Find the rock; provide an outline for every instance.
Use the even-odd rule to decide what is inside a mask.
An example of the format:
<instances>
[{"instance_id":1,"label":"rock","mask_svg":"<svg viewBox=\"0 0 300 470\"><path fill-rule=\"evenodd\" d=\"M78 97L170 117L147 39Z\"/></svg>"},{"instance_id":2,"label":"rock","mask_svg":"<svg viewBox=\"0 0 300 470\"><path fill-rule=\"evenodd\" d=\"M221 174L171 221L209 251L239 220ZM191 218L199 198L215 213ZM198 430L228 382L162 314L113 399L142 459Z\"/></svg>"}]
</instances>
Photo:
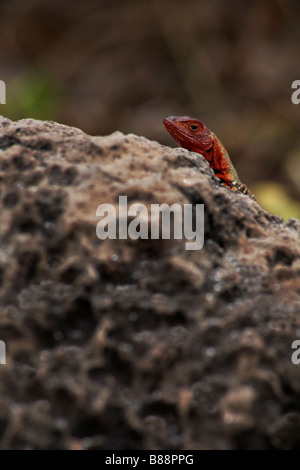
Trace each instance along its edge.
<instances>
[{"instance_id":1,"label":"rock","mask_svg":"<svg viewBox=\"0 0 300 470\"><path fill-rule=\"evenodd\" d=\"M104 137L91 137L77 129L55 123L28 119L15 122L0 118L1 219L0 272L0 339L6 342L6 364L0 365L0 445L2 449L260 449L300 448L300 437L292 431L299 428L300 367L291 362L291 343L300 336L300 223L292 219L287 222L266 212L248 196L231 191L219 184L205 160L201 156L182 149L171 149L137 136L117 133ZM205 243L201 250L186 250L185 240L99 239L96 234L98 204L117 204L120 195L126 195L130 204L205 204Z\"/></svg>"}]
</instances>

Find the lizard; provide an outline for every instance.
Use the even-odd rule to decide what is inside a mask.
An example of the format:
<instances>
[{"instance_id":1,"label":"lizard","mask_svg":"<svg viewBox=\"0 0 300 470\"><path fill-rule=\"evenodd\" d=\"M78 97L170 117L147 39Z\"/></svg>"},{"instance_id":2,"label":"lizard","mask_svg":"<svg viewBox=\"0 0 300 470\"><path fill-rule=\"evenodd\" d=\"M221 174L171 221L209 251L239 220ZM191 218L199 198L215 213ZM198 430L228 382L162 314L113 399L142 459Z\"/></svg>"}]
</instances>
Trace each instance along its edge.
<instances>
[{"instance_id":1,"label":"lizard","mask_svg":"<svg viewBox=\"0 0 300 470\"><path fill-rule=\"evenodd\" d=\"M207 128L203 123L196 119L186 116L169 116L163 120L166 129L177 142L182 147L186 149L200 154L208 161L210 166L213 170L216 177L220 179L222 184L234 191L238 190L254 199L254 195L240 179L224 146L214 133Z\"/></svg>"}]
</instances>

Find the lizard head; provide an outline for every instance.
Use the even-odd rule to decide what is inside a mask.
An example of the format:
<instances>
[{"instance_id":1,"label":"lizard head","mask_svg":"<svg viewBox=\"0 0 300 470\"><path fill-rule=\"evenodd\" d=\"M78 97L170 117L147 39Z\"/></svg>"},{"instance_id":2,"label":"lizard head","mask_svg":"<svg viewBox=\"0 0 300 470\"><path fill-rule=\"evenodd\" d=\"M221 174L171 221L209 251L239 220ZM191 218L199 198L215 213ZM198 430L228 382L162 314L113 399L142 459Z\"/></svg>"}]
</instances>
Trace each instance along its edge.
<instances>
[{"instance_id":1,"label":"lizard head","mask_svg":"<svg viewBox=\"0 0 300 470\"><path fill-rule=\"evenodd\" d=\"M214 134L202 123L197 119L186 116L171 116L164 119L164 124L167 130L180 146L192 151L202 154L206 160L210 161L212 157L214 142Z\"/></svg>"}]
</instances>

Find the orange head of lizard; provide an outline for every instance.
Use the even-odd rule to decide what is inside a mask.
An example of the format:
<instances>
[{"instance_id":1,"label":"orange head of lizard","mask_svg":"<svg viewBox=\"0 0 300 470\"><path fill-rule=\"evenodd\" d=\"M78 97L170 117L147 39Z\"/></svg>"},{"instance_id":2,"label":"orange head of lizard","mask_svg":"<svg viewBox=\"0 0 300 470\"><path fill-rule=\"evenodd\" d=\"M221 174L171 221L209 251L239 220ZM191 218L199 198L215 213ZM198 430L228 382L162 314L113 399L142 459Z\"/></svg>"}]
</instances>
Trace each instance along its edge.
<instances>
[{"instance_id":1,"label":"orange head of lizard","mask_svg":"<svg viewBox=\"0 0 300 470\"><path fill-rule=\"evenodd\" d=\"M210 161L212 157L213 152L212 152L214 144L214 134L202 123L198 119L194 119L187 116L171 116L164 119L164 124L167 130L180 146L192 151L202 154L206 160Z\"/></svg>"}]
</instances>

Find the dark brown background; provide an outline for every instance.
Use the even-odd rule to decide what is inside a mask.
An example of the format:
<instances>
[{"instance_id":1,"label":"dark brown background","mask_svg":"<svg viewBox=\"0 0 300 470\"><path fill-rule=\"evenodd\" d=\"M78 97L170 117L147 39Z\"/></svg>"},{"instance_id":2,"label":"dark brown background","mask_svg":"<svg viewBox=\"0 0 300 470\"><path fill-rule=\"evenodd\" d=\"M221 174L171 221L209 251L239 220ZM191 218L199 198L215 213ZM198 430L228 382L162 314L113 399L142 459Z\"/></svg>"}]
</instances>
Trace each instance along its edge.
<instances>
[{"instance_id":1,"label":"dark brown background","mask_svg":"<svg viewBox=\"0 0 300 470\"><path fill-rule=\"evenodd\" d=\"M63 1L13 0L0 3L0 77L7 84L7 105L1 105L0 113L13 119L28 117L51 119L80 128L90 134L108 134L116 130L145 136L171 146L176 145L163 128L162 121L166 115L189 115L200 119L217 134L227 148L243 181L251 187L264 207L287 218L291 216L300 217L300 136L300 107L291 103L292 81L299 79L300 5L297 0L243 0L226 2L219 0L109 1L101 0Z\"/></svg>"}]
</instances>

